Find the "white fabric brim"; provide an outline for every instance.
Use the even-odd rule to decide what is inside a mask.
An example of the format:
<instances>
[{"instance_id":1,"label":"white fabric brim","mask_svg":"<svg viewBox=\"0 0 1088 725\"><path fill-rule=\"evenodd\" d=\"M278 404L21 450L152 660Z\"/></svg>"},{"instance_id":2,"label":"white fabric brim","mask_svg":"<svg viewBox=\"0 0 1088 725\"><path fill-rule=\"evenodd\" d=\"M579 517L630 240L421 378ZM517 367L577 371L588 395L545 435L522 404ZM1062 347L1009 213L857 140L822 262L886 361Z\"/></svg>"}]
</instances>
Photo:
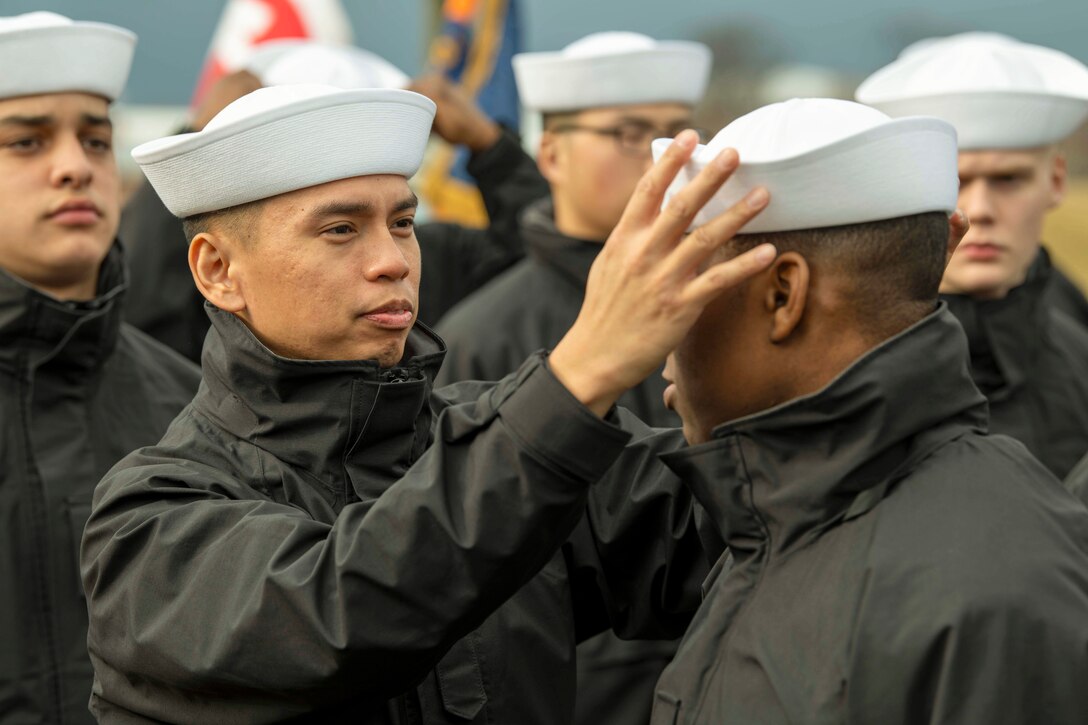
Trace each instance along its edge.
<instances>
[{"instance_id":1,"label":"white fabric brim","mask_svg":"<svg viewBox=\"0 0 1088 725\"><path fill-rule=\"evenodd\" d=\"M934 211L953 212L958 199L957 151L955 134L951 126L937 119L907 118L894 120L796 157L756 163L744 163L744 149L738 149L742 161L738 169L696 216L692 227L702 225L728 210L756 186L765 186L772 200L764 210L741 230L741 234L809 229L869 222ZM664 203L695 177L714 155L701 145L667 190ZM652 146L656 161L670 144L670 139L657 139Z\"/></svg>"},{"instance_id":2,"label":"white fabric brim","mask_svg":"<svg viewBox=\"0 0 1088 725\"><path fill-rule=\"evenodd\" d=\"M1028 149L1058 143L1072 134L1088 117L1088 99L1022 92L964 93L872 101L859 88L858 99L894 117L925 115L939 117L956 127L961 150L994 149Z\"/></svg>"},{"instance_id":3,"label":"white fabric brim","mask_svg":"<svg viewBox=\"0 0 1088 725\"><path fill-rule=\"evenodd\" d=\"M514 56L513 63L518 91L523 105L530 110L546 113L580 110L589 108L667 102L695 105L701 100L708 82L711 63L711 52L702 44L676 41L659 43L654 49L636 50L605 56L570 57L559 53L527 53Z\"/></svg>"},{"instance_id":4,"label":"white fabric brim","mask_svg":"<svg viewBox=\"0 0 1088 725\"><path fill-rule=\"evenodd\" d=\"M332 97L309 98L261 115L196 133L173 136L142 144L131 153L168 209L178 218L214 211L345 178L383 174L411 177L418 169L427 143L435 109L430 99L401 91L362 90L341 92Z\"/></svg>"},{"instance_id":5,"label":"white fabric brim","mask_svg":"<svg viewBox=\"0 0 1088 725\"><path fill-rule=\"evenodd\" d=\"M81 92L101 96L113 102L121 95L128 78L136 42L136 34L121 28L103 23L79 22L75 24L28 28L4 33L0 41L0 67L6 70L0 74L0 98L66 92Z\"/></svg>"}]
</instances>

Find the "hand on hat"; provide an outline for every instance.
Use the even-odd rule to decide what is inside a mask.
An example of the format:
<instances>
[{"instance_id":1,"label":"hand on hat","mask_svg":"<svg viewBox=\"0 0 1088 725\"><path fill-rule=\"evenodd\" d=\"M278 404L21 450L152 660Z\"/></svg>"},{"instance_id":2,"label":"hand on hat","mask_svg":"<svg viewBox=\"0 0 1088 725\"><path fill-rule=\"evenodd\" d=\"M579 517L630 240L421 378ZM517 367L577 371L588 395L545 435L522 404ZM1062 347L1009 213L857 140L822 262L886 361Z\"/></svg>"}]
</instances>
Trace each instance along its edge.
<instances>
[{"instance_id":1,"label":"hand on hat","mask_svg":"<svg viewBox=\"0 0 1088 725\"><path fill-rule=\"evenodd\" d=\"M662 199L671 182L691 156L698 139L693 131L684 131L641 180L620 221L594 263L588 279L585 298L577 320L549 357L552 371L571 393L598 415L604 415L620 395L656 370L697 320L706 304L725 290L740 284L768 267L775 257L775 247L766 244L701 271L701 266L768 203L769 194L759 186L732 207L685 236L694 216L735 171L740 161L735 150L725 149L661 209Z\"/></svg>"},{"instance_id":2,"label":"hand on hat","mask_svg":"<svg viewBox=\"0 0 1088 725\"><path fill-rule=\"evenodd\" d=\"M474 152L485 151L497 142L501 134L500 126L484 113L465 90L439 73L430 73L414 80L407 89L428 97L436 104L437 108L433 129L446 142L455 145L464 145Z\"/></svg>"}]
</instances>

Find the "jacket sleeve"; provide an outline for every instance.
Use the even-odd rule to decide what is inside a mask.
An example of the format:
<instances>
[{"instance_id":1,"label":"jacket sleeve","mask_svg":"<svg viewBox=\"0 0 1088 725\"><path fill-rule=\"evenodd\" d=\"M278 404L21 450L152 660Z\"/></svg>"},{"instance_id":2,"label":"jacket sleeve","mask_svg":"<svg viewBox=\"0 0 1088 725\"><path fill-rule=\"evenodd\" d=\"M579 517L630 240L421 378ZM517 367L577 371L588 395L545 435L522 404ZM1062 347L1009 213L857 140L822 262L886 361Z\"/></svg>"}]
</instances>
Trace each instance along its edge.
<instances>
[{"instance_id":1,"label":"jacket sleeve","mask_svg":"<svg viewBox=\"0 0 1088 725\"><path fill-rule=\"evenodd\" d=\"M491 148L472 157L467 170L476 179L490 219L488 229L475 229L447 223L432 223L420 226L417 234L420 246L422 265L427 282L421 286L420 319L432 326L455 304L522 258L525 252L518 221L520 212L533 201L548 195L549 190L533 159L526 154L516 136L505 130L498 142Z\"/></svg>"},{"instance_id":2,"label":"jacket sleeve","mask_svg":"<svg viewBox=\"0 0 1088 725\"><path fill-rule=\"evenodd\" d=\"M585 515L568 541L566 552L571 574L577 636L581 641L609 627L624 639L672 639L682 635L701 602L701 587L709 571L709 561L716 560L725 546L710 536L697 515L690 491L658 456L686 445L680 430L651 429L626 410L618 408L616 421L634 434L631 442L603 479L591 490Z\"/></svg>"},{"instance_id":3,"label":"jacket sleeve","mask_svg":"<svg viewBox=\"0 0 1088 725\"><path fill-rule=\"evenodd\" d=\"M332 703L349 698L388 699L415 685L454 642L473 629L545 564L581 517L588 488L618 457L630 435L592 415L565 390L538 357L472 401L439 400L434 443L405 475L374 501L346 505L331 526L315 520L296 507L278 503L211 466L178 455L202 443L183 439L184 416L158 447L136 452L117 465L99 485L82 545L82 573L90 614L89 649L96 668L101 699L163 720L226 721L244 705L247 722L281 716L317 701Z\"/></svg>"}]
</instances>

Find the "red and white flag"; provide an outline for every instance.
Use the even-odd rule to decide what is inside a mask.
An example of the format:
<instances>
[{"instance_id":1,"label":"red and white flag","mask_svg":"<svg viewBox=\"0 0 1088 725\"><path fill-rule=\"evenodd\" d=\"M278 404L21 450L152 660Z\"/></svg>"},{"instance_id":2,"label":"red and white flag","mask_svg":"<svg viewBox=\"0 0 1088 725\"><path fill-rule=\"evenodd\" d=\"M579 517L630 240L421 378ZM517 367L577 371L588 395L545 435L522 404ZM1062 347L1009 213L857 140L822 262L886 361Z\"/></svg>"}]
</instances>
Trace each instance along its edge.
<instances>
[{"instance_id":1,"label":"red and white flag","mask_svg":"<svg viewBox=\"0 0 1088 725\"><path fill-rule=\"evenodd\" d=\"M194 94L193 105L197 104L210 86L222 76L245 67L256 46L267 41L299 38L332 44L350 44L353 39L350 21L339 0L227 0L225 7L212 40L208 55Z\"/></svg>"}]
</instances>

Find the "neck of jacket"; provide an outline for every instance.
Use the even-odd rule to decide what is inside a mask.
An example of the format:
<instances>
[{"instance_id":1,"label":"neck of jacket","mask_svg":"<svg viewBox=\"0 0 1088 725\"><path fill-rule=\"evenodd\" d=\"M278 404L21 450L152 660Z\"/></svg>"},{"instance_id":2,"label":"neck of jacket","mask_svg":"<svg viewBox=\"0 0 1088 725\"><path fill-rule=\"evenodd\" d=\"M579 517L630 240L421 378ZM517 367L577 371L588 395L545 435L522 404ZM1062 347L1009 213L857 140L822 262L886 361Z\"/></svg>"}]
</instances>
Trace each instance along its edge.
<instances>
[{"instance_id":1,"label":"neck of jacket","mask_svg":"<svg viewBox=\"0 0 1088 725\"><path fill-rule=\"evenodd\" d=\"M1050 310L1043 296L1052 275L1052 266L1048 253L1042 248L1029 270L1024 283L1010 291L1004 298L993 300L978 300L965 295L942 295L950 310L960 322L967 334L973 376L977 385L992 402L999 402L1011 396L1028 382L1049 326L1047 321Z\"/></svg>"},{"instance_id":2,"label":"neck of jacket","mask_svg":"<svg viewBox=\"0 0 1088 725\"><path fill-rule=\"evenodd\" d=\"M96 296L88 301L62 301L38 290L15 276L0 270L0 373L30 381L46 368L53 373L74 379L91 375L100 369L116 347L122 321L122 302L127 285L122 246L115 241L100 268Z\"/></svg>"},{"instance_id":3,"label":"neck of jacket","mask_svg":"<svg viewBox=\"0 0 1088 725\"><path fill-rule=\"evenodd\" d=\"M233 436L256 445L282 461L320 479L325 486L344 491L346 499L372 500L403 475L429 444L431 415L429 396L446 349L441 339L420 323L410 332L403 359L393 368L383 368L374 360L318 361L288 359L275 354L258 341L245 324L232 314L207 305L212 324L202 356L204 382L194 402L195 408Z\"/></svg>"},{"instance_id":4,"label":"neck of jacket","mask_svg":"<svg viewBox=\"0 0 1088 725\"><path fill-rule=\"evenodd\" d=\"M824 530L869 511L897 483L938 447L971 431L984 431L987 425L987 403L972 382L968 371L967 342L957 321L943 306L936 312L865 354L822 390L777 407L715 428L712 441L663 456L665 463L684 479L737 558L768 547L772 555L803 544Z\"/></svg>"},{"instance_id":5,"label":"neck of jacket","mask_svg":"<svg viewBox=\"0 0 1088 725\"><path fill-rule=\"evenodd\" d=\"M584 290L590 269L605 240L585 240L567 236L558 230L555 223L554 204L550 196L532 203L522 214L522 232L530 255L556 272L577 289Z\"/></svg>"}]
</instances>

